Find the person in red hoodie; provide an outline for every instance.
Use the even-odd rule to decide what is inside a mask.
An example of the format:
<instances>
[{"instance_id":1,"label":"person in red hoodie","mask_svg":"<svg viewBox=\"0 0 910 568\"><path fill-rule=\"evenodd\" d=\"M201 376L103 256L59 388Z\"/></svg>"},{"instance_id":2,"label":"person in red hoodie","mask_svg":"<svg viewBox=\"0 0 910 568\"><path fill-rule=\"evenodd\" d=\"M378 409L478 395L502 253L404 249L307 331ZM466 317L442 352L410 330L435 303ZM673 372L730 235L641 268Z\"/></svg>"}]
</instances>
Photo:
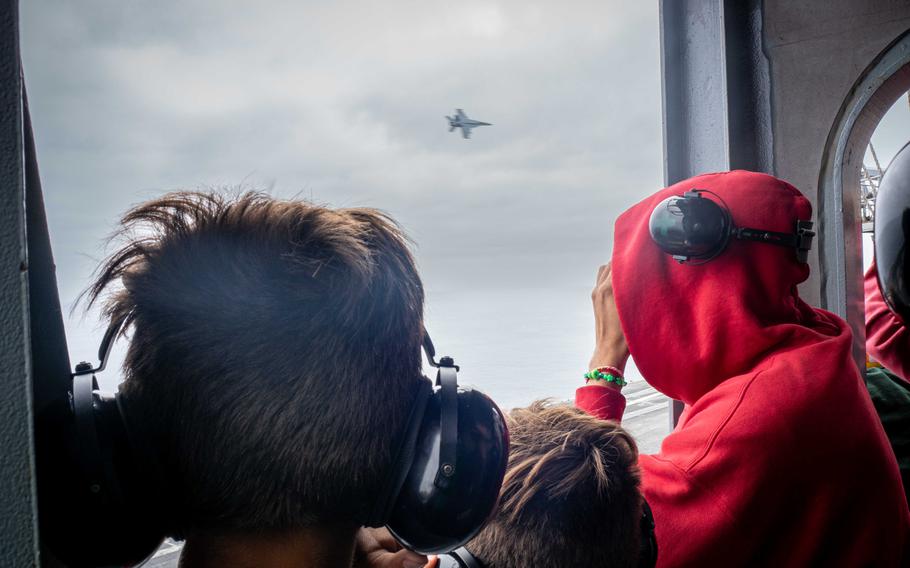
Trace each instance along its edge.
<instances>
[{"instance_id":1,"label":"person in red hoodie","mask_svg":"<svg viewBox=\"0 0 910 568\"><path fill-rule=\"evenodd\" d=\"M616 222L612 264L601 268L594 294L597 341L587 384L576 392L576 406L602 419L620 419L625 403L620 391L624 366L630 353L645 379L663 394L685 402L685 411L657 454L640 456L643 492L654 513L660 566L901 566L909 560L910 518L896 462L851 353L851 331L840 317L808 305L798 297L797 285L808 277L805 222L811 218L811 204L792 185L768 175L737 171L697 176L660 191L626 211ZM709 200L728 216L722 221L696 214L712 207L695 200ZM728 235L717 243L705 238L714 230ZM686 239L674 241L680 227L692 232ZM661 222L675 221L688 223L668 230ZM648 226L653 214L656 219L654 240Z\"/></svg>"}]
</instances>

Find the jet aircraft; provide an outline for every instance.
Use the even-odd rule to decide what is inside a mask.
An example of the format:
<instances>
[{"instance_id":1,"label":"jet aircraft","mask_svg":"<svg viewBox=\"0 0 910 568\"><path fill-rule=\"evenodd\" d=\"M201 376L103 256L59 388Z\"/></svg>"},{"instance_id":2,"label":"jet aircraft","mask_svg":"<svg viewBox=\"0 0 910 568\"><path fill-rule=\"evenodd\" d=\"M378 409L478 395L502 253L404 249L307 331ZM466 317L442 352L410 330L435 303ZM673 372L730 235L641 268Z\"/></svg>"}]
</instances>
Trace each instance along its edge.
<instances>
[{"instance_id":1,"label":"jet aircraft","mask_svg":"<svg viewBox=\"0 0 910 568\"><path fill-rule=\"evenodd\" d=\"M449 132L453 131L457 128L462 128L462 137L469 140L471 133L471 129L480 126L490 125L492 124L471 119L464 113L463 109L456 109L456 113L454 117L446 116L449 122Z\"/></svg>"}]
</instances>

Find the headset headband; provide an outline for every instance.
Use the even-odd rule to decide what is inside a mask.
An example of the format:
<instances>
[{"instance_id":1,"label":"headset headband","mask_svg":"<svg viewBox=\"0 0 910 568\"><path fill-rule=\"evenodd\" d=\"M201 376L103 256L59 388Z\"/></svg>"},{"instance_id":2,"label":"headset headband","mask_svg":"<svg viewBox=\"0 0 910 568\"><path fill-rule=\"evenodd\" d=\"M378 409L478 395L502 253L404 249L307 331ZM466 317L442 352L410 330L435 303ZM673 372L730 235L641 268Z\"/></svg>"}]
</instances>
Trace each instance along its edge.
<instances>
[{"instance_id":1,"label":"headset headband","mask_svg":"<svg viewBox=\"0 0 910 568\"><path fill-rule=\"evenodd\" d=\"M438 363L435 360L435 348L429 334L425 332L423 345L429 364L437 369L436 385L441 387L442 403L440 453L439 466L434 483L439 487L444 487L456 472L456 453L458 442L458 409L457 386L457 372L461 369L450 356L442 357Z\"/></svg>"},{"instance_id":2,"label":"headset headband","mask_svg":"<svg viewBox=\"0 0 910 568\"><path fill-rule=\"evenodd\" d=\"M72 375L74 377L82 375L93 374L103 371L106 367L111 353L114 341L124 326L127 319L112 322L106 330L99 347L98 354L99 363L97 367L93 367L90 363L84 361L77 364Z\"/></svg>"}]
</instances>

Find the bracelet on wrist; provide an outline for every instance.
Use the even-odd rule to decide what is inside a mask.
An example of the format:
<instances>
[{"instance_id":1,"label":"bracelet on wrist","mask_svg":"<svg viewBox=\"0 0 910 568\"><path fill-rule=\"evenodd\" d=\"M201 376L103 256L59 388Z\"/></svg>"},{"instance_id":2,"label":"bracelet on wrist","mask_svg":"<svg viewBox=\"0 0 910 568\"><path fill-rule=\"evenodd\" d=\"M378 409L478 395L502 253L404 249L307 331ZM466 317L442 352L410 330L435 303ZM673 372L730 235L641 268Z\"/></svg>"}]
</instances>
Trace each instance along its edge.
<instances>
[{"instance_id":1,"label":"bracelet on wrist","mask_svg":"<svg viewBox=\"0 0 910 568\"><path fill-rule=\"evenodd\" d=\"M621 373L615 367L600 367L584 374L584 378L590 381L602 381L616 384L621 387L625 386L627 383Z\"/></svg>"},{"instance_id":2,"label":"bracelet on wrist","mask_svg":"<svg viewBox=\"0 0 910 568\"><path fill-rule=\"evenodd\" d=\"M594 369L592 369L605 374L611 374L616 377L624 378L624 372L617 367L608 365L599 366Z\"/></svg>"}]
</instances>

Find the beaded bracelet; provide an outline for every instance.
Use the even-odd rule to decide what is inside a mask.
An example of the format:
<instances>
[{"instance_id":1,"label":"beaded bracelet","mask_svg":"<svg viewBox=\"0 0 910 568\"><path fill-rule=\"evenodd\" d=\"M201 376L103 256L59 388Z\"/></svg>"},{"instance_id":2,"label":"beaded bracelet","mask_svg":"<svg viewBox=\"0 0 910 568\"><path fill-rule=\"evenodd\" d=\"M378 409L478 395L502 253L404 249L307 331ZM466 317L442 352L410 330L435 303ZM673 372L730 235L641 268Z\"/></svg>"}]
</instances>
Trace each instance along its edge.
<instances>
[{"instance_id":1,"label":"beaded bracelet","mask_svg":"<svg viewBox=\"0 0 910 568\"><path fill-rule=\"evenodd\" d=\"M619 368L612 366L607 365L605 366L600 366L595 369L596 370L606 374L611 374L617 377L624 378L624 374Z\"/></svg>"},{"instance_id":2,"label":"beaded bracelet","mask_svg":"<svg viewBox=\"0 0 910 568\"><path fill-rule=\"evenodd\" d=\"M584 374L584 378L591 380L602 380L609 383L614 383L621 387L625 386L627 383L621 375L615 375L612 373L603 373L600 369L596 369Z\"/></svg>"}]
</instances>

